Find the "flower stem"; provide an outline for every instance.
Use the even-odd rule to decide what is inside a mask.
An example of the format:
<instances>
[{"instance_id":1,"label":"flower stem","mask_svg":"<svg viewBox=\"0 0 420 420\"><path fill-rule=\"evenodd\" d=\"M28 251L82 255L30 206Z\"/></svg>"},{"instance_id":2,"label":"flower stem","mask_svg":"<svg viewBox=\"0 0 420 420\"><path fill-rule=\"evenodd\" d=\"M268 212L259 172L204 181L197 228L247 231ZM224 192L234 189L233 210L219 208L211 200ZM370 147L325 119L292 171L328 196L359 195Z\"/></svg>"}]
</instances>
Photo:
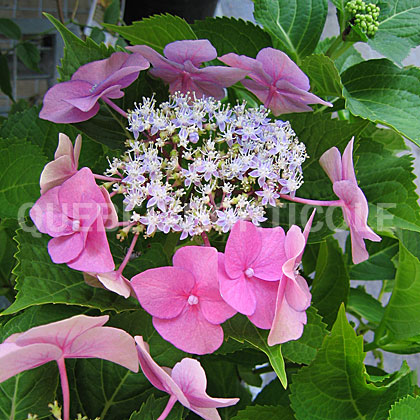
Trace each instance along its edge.
<instances>
[{"instance_id":1,"label":"flower stem","mask_svg":"<svg viewBox=\"0 0 420 420\"><path fill-rule=\"evenodd\" d=\"M127 113L118 106L108 98L104 96L101 99L112 108L125 118L127 118Z\"/></svg>"},{"instance_id":2,"label":"flower stem","mask_svg":"<svg viewBox=\"0 0 420 420\"><path fill-rule=\"evenodd\" d=\"M288 195L282 194L280 194L280 198L291 201L299 203L306 204L313 206L342 206L343 204L342 200L328 201L318 200L314 200L296 197L292 197Z\"/></svg>"},{"instance_id":3,"label":"flower stem","mask_svg":"<svg viewBox=\"0 0 420 420\"><path fill-rule=\"evenodd\" d=\"M121 182L122 180L119 178L115 178L101 175L97 174L94 174L95 179L111 182L113 181L117 182Z\"/></svg>"},{"instance_id":4,"label":"flower stem","mask_svg":"<svg viewBox=\"0 0 420 420\"><path fill-rule=\"evenodd\" d=\"M63 410L64 414L63 416L63 420L69 420L70 416L70 397L68 379L66 370L65 365L65 361L63 357L58 360L57 361L60 377L61 386L62 390L63 402Z\"/></svg>"},{"instance_id":5,"label":"flower stem","mask_svg":"<svg viewBox=\"0 0 420 420\"><path fill-rule=\"evenodd\" d=\"M121 276L121 274L128 262L131 256L138 238L139 237L139 233L136 233L133 238L131 244L125 257L123 261L117 271Z\"/></svg>"},{"instance_id":6,"label":"flower stem","mask_svg":"<svg viewBox=\"0 0 420 420\"><path fill-rule=\"evenodd\" d=\"M166 418L170 412L177 400L176 396L175 395L171 395L165 408L161 415L159 416L157 420L162 420L166 419Z\"/></svg>"},{"instance_id":7,"label":"flower stem","mask_svg":"<svg viewBox=\"0 0 420 420\"><path fill-rule=\"evenodd\" d=\"M211 247L211 245L208 237L206 233L204 232L202 232L201 235L202 238L204 243L204 246Z\"/></svg>"}]
</instances>

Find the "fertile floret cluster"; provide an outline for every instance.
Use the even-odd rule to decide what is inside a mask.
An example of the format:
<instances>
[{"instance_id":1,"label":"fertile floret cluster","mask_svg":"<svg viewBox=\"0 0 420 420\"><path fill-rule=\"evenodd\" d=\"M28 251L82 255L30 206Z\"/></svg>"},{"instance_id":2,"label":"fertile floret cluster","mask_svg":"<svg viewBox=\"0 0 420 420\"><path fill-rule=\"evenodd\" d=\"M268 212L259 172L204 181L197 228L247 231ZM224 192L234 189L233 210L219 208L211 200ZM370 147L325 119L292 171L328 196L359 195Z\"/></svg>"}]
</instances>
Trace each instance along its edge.
<instances>
[{"instance_id":1,"label":"fertile floret cluster","mask_svg":"<svg viewBox=\"0 0 420 420\"><path fill-rule=\"evenodd\" d=\"M379 25L378 18L379 18L380 8L372 3L367 4L362 0L350 0L346 5L346 10L352 15L354 24L356 25L365 33L370 37L374 36L378 29Z\"/></svg>"},{"instance_id":2,"label":"fertile floret cluster","mask_svg":"<svg viewBox=\"0 0 420 420\"><path fill-rule=\"evenodd\" d=\"M179 231L182 239L215 229L219 232L228 232L238 220L251 220L256 226L265 220L265 207L269 205L275 206L280 194L294 193L303 182L301 165L307 157L305 146L299 142L288 122L269 120L267 108L247 109L244 103L231 107L211 98L197 98L177 93L166 102L157 106L154 99L146 98L128 114L129 130L134 134L134 140L127 140L127 152L119 159L114 159L106 174L122 176L122 182L114 185L114 191L124 193L125 211L133 211L132 220L146 226L146 235L151 235L157 230L164 232Z\"/></svg>"}]
</instances>

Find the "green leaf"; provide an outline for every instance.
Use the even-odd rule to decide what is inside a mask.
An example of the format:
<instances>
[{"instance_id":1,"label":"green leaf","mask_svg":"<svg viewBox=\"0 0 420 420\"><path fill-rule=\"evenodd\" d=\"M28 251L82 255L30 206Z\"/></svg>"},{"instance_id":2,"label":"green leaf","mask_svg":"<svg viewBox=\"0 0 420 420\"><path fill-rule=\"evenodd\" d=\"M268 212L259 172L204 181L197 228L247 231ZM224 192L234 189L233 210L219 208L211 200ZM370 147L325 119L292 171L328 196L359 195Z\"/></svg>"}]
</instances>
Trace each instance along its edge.
<instances>
[{"instance_id":1,"label":"green leaf","mask_svg":"<svg viewBox=\"0 0 420 420\"><path fill-rule=\"evenodd\" d=\"M366 247L369 254L369 259L358 264L350 266L350 278L353 280L393 280L395 277L395 267L391 259L398 253L398 242L394 239L384 237L381 242L374 242L366 241Z\"/></svg>"},{"instance_id":2,"label":"green leaf","mask_svg":"<svg viewBox=\"0 0 420 420\"><path fill-rule=\"evenodd\" d=\"M1 53L0 54L0 88L3 93L5 93L13 102L12 85L11 87L10 74L8 63L7 56Z\"/></svg>"},{"instance_id":3,"label":"green leaf","mask_svg":"<svg viewBox=\"0 0 420 420\"><path fill-rule=\"evenodd\" d=\"M254 16L256 21L262 25L267 32L271 35L273 42L275 48L282 50L288 54L291 59L299 64L301 59L313 52L320 38L326 19L328 8L328 0L254 0Z\"/></svg>"},{"instance_id":4,"label":"green leaf","mask_svg":"<svg viewBox=\"0 0 420 420\"><path fill-rule=\"evenodd\" d=\"M104 30L98 27L94 27L91 32L89 36L93 41L99 44L103 42L105 42L106 37L105 36Z\"/></svg>"},{"instance_id":5,"label":"green leaf","mask_svg":"<svg viewBox=\"0 0 420 420\"><path fill-rule=\"evenodd\" d=\"M388 150L394 153L402 151L410 151L409 147L407 146L403 137L399 134L393 130L386 128L382 128L376 127L373 123L374 128L370 136L373 140L382 144L386 150Z\"/></svg>"},{"instance_id":6,"label":"green leaf","mask_svg":"<svg viewBox=\"0 0 420 420\"><path fill-rule=\"evenodd\" d=\"M11 420L26 420L28 417L28 413L37 414L39 419L49 417L50 413L48 408L48 404L54 401L58 384L58 370L54 361L29 371L25 371L11 378L0 384L0 418Z\"/></svg>"},{"instance_id":7,"label":"green leaf","mask_svg":"<svg viewBox=\"0 0 420 420\"><path fill-rule=\"evenodd\" d=\"M420 0L406 0L402 1L396 0L379 0L378 5L381 9L379 17L379 27L377 32L373 38L369 39L368 43L370 47L399 64L405 58L409 55L411 49L420 44Z\"/></svg>"},{"instance_id":8,"label":"green leaf","mask_svg":"<svg viewBox=\"0 0 420 420\"><path fill-rule=\"evenodd\" d=\"M400 400L394 405L392 407L390 411L388 420L417 420L420 412L420 397L418 396L414 397L410 395Z\"/></svg>"},{"instance_id":9,"label":"green leaf","mask_svg":"<svg viewBox=\"0 0 420 420\"><path fill-rule=\"evenodd\" d=\"M270 363L285 389L287 385L287 380L284 361L281 350L281 345L268 346L267 341L269 331L259 329L252 324L245 316L237 315L230 319L223 324L225 335L241 342L245 341L249 343L266 354L268 356Z\"/></svg>"},{"instance_id":10,"label":"green leaf","mask_svg":"<svg viewBox=\"0 0 420 420\"><path fill-rule=\"evenodd\" d=\"M4 18L0 18L0 34L1 34L8 38L16 40L19 40L22 36L20 28L15 22L10 19Z\"/></svg>"},{"instance_id":11,"label":"green leaf","mask_svg":"<svg viewBox=\"0 0 420 420\"><path fill-rule=\"evenodd\" d=\"M316 307L312 306L306 311L307 315L307 323L304 328L302 336L297 340L287 342L282 345L282 352L284 357L295 363L302 364L310 364L315 357L318 350L321 346L324 338L327 333L326 324L322 321L322 317L317 312Z\"/></svg>"},{"instance_id":12,"label":"green leaf","mask_svg":"<svg viewBox=\"0 0 420 420\"><path fill-rule=\"evenodd\" d=\"M207 18L202 21L196 21L191 25L193 30L199 39L208 39L216 49L219 57L230 52L241 55L245 55L254 58L261 49L271 46L271 39L269 35L259 27L250 22L239 19L223 17L218 17L214 18Z\"/></svg>"},{"instance_id":13,"label":"green leaf","mask_svg":"<svg viewBox=\"0 0 420 420\"><path fill-rule=\"evenodd\" d=\"M139 411L132 413L129 420L156 420L160 415L163 411L168 401L169 397L165 397L156 399L154 395L150 395L150 397L144 402L142 404ZM185 411L183 407L180 403L176 403L174 407L166 418L168 420L180 420L184 418L183 412Z\"/></svg>"},{"instance_id":14,"label":"green leaf","mask_svg":"<svg viewBox=\"0 0 420 420\"><path fill-rule=\"evenodd\" d=\"M263 420L281 419L284 420L294 420L295 418L293 412L289 407L285 407L280 405L272 406L249 406L244 410L240 411L232 420L256 420L254 419Z\"/></svg>"},{"instance_id":15,"label":"green leaf","mask_svg":"<svg viewBox=\"0 0 420 420\"><path fill-rule=\"evenodd\" d=\"M385 59L379 59L362 62L346 70L342 75L342 81L345 88L344 93L346 100L346 107L352 114L369 120L375 123L380 123L393 128L398 132L412 140L415 144L420 145L420 122L418 116L420 109L420 69L413 67L401 70L390 61Z\"/></svg>"},{"instance_id":16,"label":"green leaf","mask_svg":"<svg viewBox=\"0 0 420 420\"><path fill-rule=\"evenodd\" d=\"M163 53L163 49L167 44L177 40L194 39L198 39L188 23L183 19L177 16L173 16L169 14L162 14L143 19L129 26L121 26L105 24L104 26L109 30L114 31L118 33L134 45L138 44L142 44L150 46L160 53Z\"/></svg>"},{"instance_id":17,"label":"green leaf","mask_svg":"<svg viewBox=\"0 0 420 420\"><path fill-rule=\"evenodd\" d=\"M390 386L376 386L367 382L367 376L363 361L365 357L363 350L363 340L361 336L357 337L353 329L348 323L343 305L342 305L330 336L326 337L320 350L310 366L302 368L293 378L291 386L291 405L298 420L334 420L338 419L357 420L383 420L387 415L391 404L411 391L411 375L407 374L394 384Z\"/></svg>"},{"instance_id":18,"label":"green leaf","mask_svg":"<svg viewBox=\"0 0 420 420\"><path fill-rule=\"evenodd\" d=\"M10 139L6 140L0 139L0 164L2 171L0 178L0 217L7 217L14 218L23 217L31 205L39 196L39 177L46 162L46 158L38 147L24 140ZM23 213L19 214L22 208Z\"/></svg>"},{"instance_id":19,"label":"green leaf","mask_svg":"<svg viewBox=\"0 0 420 420\"><path fill-rule=\"evenodd\" d=\"M16 288L18 292L15 302L2 313L5 314L12 314L31 306L55 303L75 305L103 310L113 310L119 312L126 310L138 308L138 302L132 298L126 299L106 290L88 286L84 281L82 273L72 270L63 264L53 264L47 250L47 244L50 238L45 235L41 237L34 237L31 232L26 232L19 230L16 237L19 251L16 256L18 264L14 270L17 280Z\"/></svg>"},{"instance_id":20,"label":"green leaf","mask_svg":"<svg viewBox=\"0 0 420 420\"><path fill-rule=\"evenodd\" d=\"M28 68L37 72L40 72L39 63L41 58L40 53L37 47L32 43L28 41L25 41L17 45L16 52L17 56L23 63Z\"/></svg>"},{"instance_id":21,"label":"green leaf","mask_svg":"<svg viewBox=\"0 0 420 420\"><path fill-rule=\"evenodd\" d=\"M379 343L384 330L388 330L389 337L383 337L387 342L409 338L420 334L420 262L418 258L412 254L402 242L400 242L399 253L399 260L393 292L388 304L385 309L385 313L375 336L375 342ZM418 236L418 232L412 234Z\"/></svg>"},{"instance_id":22,"label":"green leaf","mask_svg":"<svg viewBox=\"0 0 420 420\"><path fill-rule=\"evenodd\" d=\"M112 1L106 9L105 9L103 21L105 23L111 24L115 24L118 22L120 15L120 0L112 0Z\"/></svg>"},{"instance_id":23,"label":"green leaf","mask_svg":"<svg viewBox=\"0 0 420 420\"><path fill-rule=\"evenodd\" d=\"M349 290L349 277L343 254L336 240L332 238L328 238L326 242L321 243L315 273L315 278L313 282L311 291L312 295L312 302L322 316L324 321L331 327L335 320L339 308L342 303L346 304Z\"/></svg>"},{"instance_id":24,"label":"green leaf","mask_svg":"<svg viewBox=\"0 0 420 420\"><path fill-rule=\"evenodd\" d=\"M356 288L350 288L349 298L348 299L347 310L352 313L354 313L370 322L378 325L381 321L384 314L384 309L379 301L372 296L366 292L365 287L360 286Z\"/></svg>"},{"instance_id":25,"label":"green leaf","mask_svg":"<svg viewBox=\"0 0 420 420\"><path fill-rule=\"evenodd\" d=\"M359 158L356 164L357 177L360 185L369 203L369 223L372 228L381 231L389 231L392 235L397 227L420 232L420 209L414 181L415 177L412 171L413 158L409 155L397 156L385 149L383 145L368 137L369 141L362 140L357 151Z\"/></svg>"},{"instance_id":26,"label":"green leaf","mask_svg":"<svg viewBox=\"0 0 420 420\"><path fill-rule=\"evenodd\" d=\"M343 72L347 69L363 61L365 61L364 60L361 54L360 54L353 46L348 49L335 60L334 63L336 67L340 74L341 73Z\"/></svg>"},{"instance_id":27,"label":"green leaf","mask_svg":"<svg viewBox=\"0 0 420 420\"><path fill-rule=\"evenodd\" d=\"M259 405L273 405L290 406L289 394L290 396L290 388L284 389L279 380L276 378L271 381L271 382L264 386L262 390L258 394L252 404Z\"/></svg>"},{"instance_id":28,"label":"green leaf","mask_svg":"<svg viewBox=\"0 0 420 420\"><path fill-rule=\"evenodd\" d=\"M44 14L56 28L62 37L65 45L64 52L64 56L61 62L61 67L58 68L61 79L60 81L64 81L69 80L72 74L81 66L90 62L107 58L115 51L113 47L108 47L103 44L99 45L89 38L84 42L74 34L50 14L44 12Z\"/></svg>"},{"instance_id":29,"label":"green leaf","mask_svg":"<svg viewBox=\"0 0 420 420\"><path fill-rule=\"evenodd\" d=\"M343 87L341 81L339 73L332 60L327 56L320 54L313 54L308 56L302 61L301 68L307 75L310 79L311 85L311 89L318 95L324 95L329 96L342 97L342 91Z\"/></svg>"}]
</instances>

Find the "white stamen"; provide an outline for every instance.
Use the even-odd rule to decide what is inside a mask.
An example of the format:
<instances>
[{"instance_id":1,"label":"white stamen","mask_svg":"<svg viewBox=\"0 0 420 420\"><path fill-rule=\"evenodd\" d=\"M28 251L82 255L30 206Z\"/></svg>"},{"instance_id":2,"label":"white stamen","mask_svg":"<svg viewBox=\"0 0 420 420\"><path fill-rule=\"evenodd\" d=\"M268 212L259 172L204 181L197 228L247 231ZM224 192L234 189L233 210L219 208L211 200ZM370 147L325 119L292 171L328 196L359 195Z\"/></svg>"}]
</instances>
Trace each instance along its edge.
<instances>
[{"instance_id":1,"label":"white stamen","mask_svg":"<svg viewBox=\"0 0 420 420\"><path fill-rule=\"evenodd\" d=\"M197 296L193 295L190 295L188 298L188 304L190 305L194 305L198 304L199 300Z\"/></svg>"}]
</instances>

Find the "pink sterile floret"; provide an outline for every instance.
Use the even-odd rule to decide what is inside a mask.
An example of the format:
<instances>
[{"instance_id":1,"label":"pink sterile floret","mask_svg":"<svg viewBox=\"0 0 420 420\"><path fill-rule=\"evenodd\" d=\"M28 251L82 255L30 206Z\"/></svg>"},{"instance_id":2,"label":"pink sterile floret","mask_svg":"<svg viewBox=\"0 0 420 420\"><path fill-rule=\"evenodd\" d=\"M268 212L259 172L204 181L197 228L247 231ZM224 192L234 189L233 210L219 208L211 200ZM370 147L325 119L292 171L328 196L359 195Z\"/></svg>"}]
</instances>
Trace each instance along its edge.
<instances>
[{"instance_id":1,"label":"pink sterile floret","mask_svg":"<svg viewBox=\"0 0 420 420\"><path fill-rule=\"evenodd\" d=\"M217 249L209 247L187 246L176 251L173 260L173 267L162 267L148 270L133 277L131 281L132 286L142 307L153 316L153 324L162 337L180 349L190 353L203 354L214 352L223 343L223 328L219 325L237 312L222 300L219 292L217 272Z\"/></svg>"},{"instance_id":2,"label":"pink sterile floret","mask_svg":"<svg viewBox=\"0 0 420 420\"><path fill-rule=\"evenodd\" d=\"M123 52L116 52L106 59L89 63L82 66L72 75L71 80L57 84L48 90L44 98L43 108L39 114L40 118L59 123L74 123L88 120L95 115L99 110L98 100L101 98L106 99L117 99L124 96L122 89L133 83L138 77L140 71L149 68L149 62L140 54L131 54Z\"/></svg>"},{"instance_id":3,"label":"pink sterile floret","mask_svg":"<svg viewBox=\"0 0 420 420\"><path fill-rule=\"evenodd\" d=\"M41 195L45 193L52 188L60 185L76 173L77 171L82 141L81 135L77 135L74 148L72 143L68 136L60 132L59 137L59 142L54 157L54 161L49 162L44 168L40 178Z\"/></svg>"},{"instance_id":4,"label":"pink sterile floret","mask_svg":"<svg viewBox=\"0 0 420 420\"><path fill-rule=\"evenodd\" d=\"M309 306L311 301L311 295L306 281L298 272L299 267L312 223L315 212L315 209L306 225L303 234L299 226L293 225L287 233L283 245L285 254L287 259L282 266L282 275L277 294L275 314L273 322L268 339L269 346L300 338L303 332L303 328L307 321L306 310Z\"/></svg>"},{"instance_id":5,"label":"pink sterile floret","mask_svg":"<svg viewBox=\"0 0 420 420\"><path fill-rule=\"evenodd\" d=\"M350 228L353 262L357 264L369 258L364 241L366 239L377 242L381 241L381 237L376 234L367 224L369 207L366 198L362 190L358 186L355 174L352 155L354 138L352 138L345 150L342 157L338 149L334 147L326 151L320 158L320 163L324 170L332 181L334 193L341 199L343 203L342 208L345 221Z\"/></svg>"},{"instance_id":6,"label":"pink sterile floret","mask_svg":"<svg viewBox=\"0 0 420 420\"><path fill-rule=\"evenodd\" d=\"M136 336L135 340L137 344L138 354L140 365L144 374L149 380L153 386L162 391L168 393L171 397L168 403L168 410L164 409L167 415L175 402L178 401L183 405L201 417L206 420L221 420L217 411L216 407L227 407L235 404L240 400L237 398L213 398L206 394L207 381L204 369L197 360L189 358L184 358L171 369L166 367L162 368L154 361L150 355L148 346L143 340L142 336ZM166 416L159 418L163 420Z\"/></svg>"},{"instance_id":7,"label":"pink sterile floret","mask_svg":"<svg viewBox=\"0 0 420 420\"><path fill-rule=\"evenodd\" d=\"M117 223L117 215L108 193L105 188L99 188L95 182L94 176L89 168L83 168L61 185L51 189L41 196L30 211L30 216L39 231L53 237L48 244L48 251L54 263L65 263L71 268L82 271L86 271L99 273L113 271L114 264L105 232L105 228L115 227Z\"/></svg>"},{"instance_id":8,"label":"pink sterile floret","mask_svg":"<svg viewBox=\"0 0 420 420\"><path fill-rule=\"evenodd\" d=\"M231 53L223 55L219 60L232 67L246 70L250 79L245 79L241 81L244 86L258 97L263 103L265 107L270 109L275 116L286 113L293 112L304 112L313 110L306 104L311 104L318 103L323 105L332 106L332 104L324 101L312 93L308 92L310 88L309 79L291 59L284 52L271 48L265 48L260 50L255 59L242 55Z\"/></svg>"},{"instance_id":9,"label":"pink sterile floret","mask_svg":"<svg viewBox=\"0 0 420 420\"><path fill-rule=\"evenodd\" d=\"M110 271L112 272L100 273L84 273L84 279L87 284L94 287L104 288L120 295L127 298L132 294L132 290L131 285L129 280L123 276L120 272L116 271Z\"/></svg>"},{"instance_id":10,"label":"pink sterile floret","mask_svg":"<svg viewBox=\"0 0 420 420\"><path fill-rule=\"evenodd\" d=\"M238 221L232 229L227 242L224 254L219 253L219 274L220 292L224 300L239 312L248 316L251 321L259 328L267 329L271 328L274 315L277 292L279 281L282 275L282 265L287 260L282 246L284 239L284 232L282 228L257 228L253 223L245 221Z\"/></svg>"},{"instance_id":11,"label":"pink sterile floret","mask_svg":"<svg viewBox=\"0 0 420 420\"><path fill-rule=\"evenodd\" d=\"M57 361L68 358L101 358L121 365L135 372L138 372L138 359L134 339L126 332L120 329L102 326L109 320L108 316L93 317L82 315L78 315L68 319L32 328L23 333L16 333L7 338L0 346L0 383L19 373L39 366L53 360Z\"/></svg>"},{"instance_id":12,"label":"pink sterile floret","mask_svg":"<svg viewBox=\"0 0 420 420\"><path fill-rule=\"evenodd\" d=\"M211 96L219 100L225 96L224 88L232 85L245 77L247 71L221 66L210 66L202 68L200 67L203 62L214 60L217 56L217 51L208 40L191 40L175 41L165 46L164 53L164 57L148 46L142 45L138 45L126 48L134 52L142 54L153 66L149 73L155 77L160 78L169 84L169 90L172 94L178 91L185 94L188 92L194 93L197 98L204 96Z\"/></svg>"}]
</instances>

